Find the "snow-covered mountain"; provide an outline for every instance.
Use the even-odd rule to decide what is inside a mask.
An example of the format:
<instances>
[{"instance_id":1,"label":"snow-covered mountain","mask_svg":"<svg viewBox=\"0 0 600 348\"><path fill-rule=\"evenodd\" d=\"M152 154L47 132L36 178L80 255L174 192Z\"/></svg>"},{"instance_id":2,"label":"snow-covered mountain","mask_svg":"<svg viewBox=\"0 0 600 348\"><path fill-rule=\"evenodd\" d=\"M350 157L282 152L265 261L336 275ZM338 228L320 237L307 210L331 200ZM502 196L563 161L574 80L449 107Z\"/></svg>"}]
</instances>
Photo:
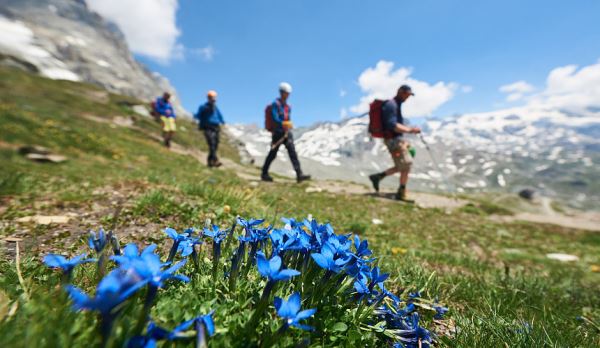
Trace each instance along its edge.
<instances>
[{"instance_id":1,"label":"snow-covered mountain","mask_svg":"<svg viewBox=\"0 0 600 348\"><path fill-rule=\"evenodd\" d=\"M407 138L417 150L414 169L411 178L411 187L418 190L467 192L482 191L504 191L517 192L524 188L533 188L544 195L564 200L571 206L582 208L600 208L600 173L598 166L600 159L600 110L589 110L584 114L575 114L562 111L528 106L490 112L464 115L443 119L430 119L423 124L424 138L431 148L431 155L418 136L408 134ZM322 178L349 180L368 184L367 176L391 166L392 162L382 141L371 138L367 132L368 116L344 120L338 123L324 123L305 129L299 129L294 132L297 150L301 157L305 171ZM245 143L248 151L260 164L269 149L270 133L255 126L231 125L232 133ZM285 174L293 174L284 149L272 170ZM389 189L397 187L397 180L389 178L382 183Z\"/></svg>"},{"instance_id":2,"label":"snow-covered mountain","mask_svg":"<svg viewBox=\"0 0 600 348\"><path fill-rule=\"evenodd\" d=\"M132 96L148 101L168 90L175 95L175 90L164 77L150 71L133 58L121 32L114 24L108 22L96 13L89 10L84 0L1 0L0 5L0 64L15 66L38 73L49 78L89 82L103 87L109 91ZM182 108L175 98L175 105L180 114L188 115L187 111Z\"/></svg>"}]
</instances>

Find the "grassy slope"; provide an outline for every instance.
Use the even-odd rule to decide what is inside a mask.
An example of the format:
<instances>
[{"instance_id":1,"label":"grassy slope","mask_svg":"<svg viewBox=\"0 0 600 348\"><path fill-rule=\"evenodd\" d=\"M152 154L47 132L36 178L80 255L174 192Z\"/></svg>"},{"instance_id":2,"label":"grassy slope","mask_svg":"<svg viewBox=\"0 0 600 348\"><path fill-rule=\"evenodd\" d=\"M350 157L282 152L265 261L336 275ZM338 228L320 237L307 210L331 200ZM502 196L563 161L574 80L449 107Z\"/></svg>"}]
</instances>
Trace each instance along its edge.
<instances>
[{"instance_id":1,"label":"grassy slope","mask_svg":"<svg viewBox=\"0 0 600 348\"><path fill-rule=\"evenodd\" d=\"M152 121L136 115L123 102L135 102L126 97L111 95L106 103L101 101L102 91L88 85L53 81L2 68L0 72L0 220L0 236L25 235L26 255L38 259L46 250L73 251L82 249L80 241L87 229L114 225L124 242L134 240L164 240L160 228L168 225L177 228L203 224L207 217L220 224L228 224L235 215L263 217L274 223L282 216L304 217L310 214L321 221L330 221L338 229L362 234L368 238L385 269L390 270L399 287L408 291L422 289L427 298L437 297L451 308L450 316L460 330L454 339L444 341L451 346L600 346L600 296L600 274L591 272L591 266L600 264L600 234L532 224L502 224L491 222L484 216L459 211L450 214L434 209L421 209L367 197L304 192L305 186L277 184L253 186L226 169L211 171L192 157L170 153L144 132L159 133L159 126ZM60 165L32 163L16 153L15 147L24 144L43 145L69 157L69 161ZM0 265L0 292L13 301L23 292L16 279L13 255L9 251ZM79 217L66 226L38 226L13 222L18 217L36 214L52 215L74 211ZM37 310L23 305L10 322L0 323L0 337L25 337L25 326ZM98 117L133 116L143 132L88 120L82 114ZM205 148L204 142L191 123L180 122L186 131L178 132L176 142L189 147ZM24 265L29 286L42 288L46 272L38 267L36 261L26 260ZM544 258L548 252L562 252L580 255L581 261L568 265ZM235 157L234 149L225 145L222 150L228 157ZM116 220L113 216L115 204L125 207ZM383 220L381 225L372 224L373 217ZM226 205L231 206L231 213L222 208ZM577 320L581 315L590 320Z\"/></svg>"}]
</instances>

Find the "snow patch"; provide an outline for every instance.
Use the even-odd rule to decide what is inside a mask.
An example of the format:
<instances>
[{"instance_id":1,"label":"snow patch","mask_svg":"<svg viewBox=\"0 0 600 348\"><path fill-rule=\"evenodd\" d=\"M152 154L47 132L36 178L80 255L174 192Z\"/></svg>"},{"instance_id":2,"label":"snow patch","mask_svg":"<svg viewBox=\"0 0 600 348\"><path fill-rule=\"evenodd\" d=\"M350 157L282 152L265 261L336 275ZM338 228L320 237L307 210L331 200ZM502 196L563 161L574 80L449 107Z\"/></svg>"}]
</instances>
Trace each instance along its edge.
<instances>
[{"instance_id":1,"label":"snow patch","mask_svg":"<svg viewBox=\"0 0 600 348\"><path fill-rule=\"evenodd\" d=\"M34 34L32 30L20 21L14 21L0 15L0 50L20 57L30 62L38 67L42 75L52 79L56 79L76 81L82 80L78 75L68 69L64 63L55 58L47 51L35 44Z\"/></svg>"}]
</instances>

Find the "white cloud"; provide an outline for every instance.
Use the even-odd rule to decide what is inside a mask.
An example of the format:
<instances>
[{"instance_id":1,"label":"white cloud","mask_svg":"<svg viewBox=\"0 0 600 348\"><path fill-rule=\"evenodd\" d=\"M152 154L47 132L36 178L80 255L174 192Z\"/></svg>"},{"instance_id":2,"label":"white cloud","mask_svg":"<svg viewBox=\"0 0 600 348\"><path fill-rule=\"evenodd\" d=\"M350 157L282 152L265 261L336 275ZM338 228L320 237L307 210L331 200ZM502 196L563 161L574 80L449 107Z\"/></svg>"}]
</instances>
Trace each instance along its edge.
<instances>
[{"instance_id":1,"label":"white cloud","mask_svg":"<svg viewBox=\"0 0 600 348\"><path fill-rule=\"evenodd\" d=\"M347 95L347 91L343 89L341 89L339 93L340 97L342 97L342 98L346 96Z\"/></svg>"},{"instance_id":2,"label":"white cloud","mask_svg":"<svg viewBox=\"0 0 600 348\"><path fill-rule=\"evenodd\" d=\"M340 111L340 119L345 119L349 117L348 109L346 108L341 108Z\"/></svg>"},{"instance_id":3,"label":"white cloud","mask_svg":"<svg viewBox=\"0 0 600 348\"><path fill-rule=\"evenodd\" d=\"M166 62L172 59L182 58L184 49L177 41L181 33L176 24L176 14L178 7L178 0L86 0L89 7L107 19L117 24L124 34L129 45L133 52L153 58L159 61Z\"/></svg>"},{"instance_id":4,"label":"white cloud","mask_svg":"<svg viewBox=\"0 0 600 348\"><path fill-rule=\"evenodd\" d=\"M467 94L472 92L473 91L473 87L468 85L465 85L461 86L461 92Z\"/></svg>"},{"instance_id":5,"label":"white cloud","mask_svg":"<svg viewBox=\"0 0 600 348\"><path fill-rule=\"evenodd\" d=\"M525 81L521 80L510 84L501 86L499 89L500 92L508 94L506 98L507 101L512 102L520 100L527 94L532 92L536 89L534 87Z\"/></svg>"},{"instance_id":6,"label":"white cloud","mask_svg":"<svg viewBox=\"0 0 600 348\"><path fill-rule=\"evenodd\" d=\"M577 65L569 65L553 69L549 74L546 81L546 87L542 92L532 96L528 101L528 105L547 108L558 109L576 113L585 113L591 110L596 110L600 109L600 59L595 63L578 69Z\"/></svg>"},{"instance_id":7,"label":"white cloud","mask_svg":"<svg viewBox=\"0 0 600 348\"><path fill-rule=\"evenodd\" d=\"M204 60L207 61L212 61L214 57L217 52L212 45L208 45L208 46L202 48L190 49L190 51L193 55L198 56Z\"/></svg>"},{"instance_id":8,"label":"white cloud","mask_svg":"<svg viewBox=\"0 0 600 348\"><path fill-rule=\"evenodd\" d=\"M358 80L358 84L365 95L360 100L359 104L351 107L349 110L355 113L363 113L367 111L369 103L375 98L386 99L393 97L401 84L409 84L416 96L409 99L403 109L403 113L408 116L429 116L443 104L453 98L455 91L459 86L455 83L439 82L432 84L411 77L412 69L404 67L393 70L395 63L382 60L377 63L375 67L371 67L362 72Z\"/></svg>"},{"instance_id":9,"label":"white cloud","mask_svg":"<svg viewBox=\"0 0 600 348\"><path fill-rule=\"evenodd\" d=\"M501 86L500 91L508 94L507 101L515 101L523 99L525 107L529 109L552 111L564 111L583 115L587 115L591 112L600 114L600 59L596 63L586 66L580 68L575 65L569 65L555 68L549 72L544 89L536 93L532 93L536 89L524 81L519 81L509 85Z\"/></svg>"}]
</instances>

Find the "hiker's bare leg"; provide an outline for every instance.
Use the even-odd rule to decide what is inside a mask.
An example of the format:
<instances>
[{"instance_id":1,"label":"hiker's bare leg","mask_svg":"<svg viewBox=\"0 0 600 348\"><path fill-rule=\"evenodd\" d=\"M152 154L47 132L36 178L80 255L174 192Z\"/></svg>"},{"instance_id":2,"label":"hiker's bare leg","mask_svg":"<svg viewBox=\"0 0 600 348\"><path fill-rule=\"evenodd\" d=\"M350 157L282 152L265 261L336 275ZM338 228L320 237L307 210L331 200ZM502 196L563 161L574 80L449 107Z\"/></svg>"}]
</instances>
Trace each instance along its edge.
<instances>
[{"instance_id":1,"label":"hiker's bare leg","mask_svg":"<svg viewBox=\"0 0 600 348\"><path fill-rule=\"evenodd\" d=\"M399 170L395 167L391 167L393 168L390 168L385 171L385 175L388 176L396 174L398 171Z\"/></svg>"},{"instance_id":2,"label":"hiker's bare leg","mask_svg":"<svg viewBox=\"0 0 600 348\"><path fill-rule=\"evenodd\" d=\"M407 182L408 182L409 174L409 170L405 170L407 171L401 171L400 174L400 185L405 186L406 186Z\"/></svg>"}]
</instances>

